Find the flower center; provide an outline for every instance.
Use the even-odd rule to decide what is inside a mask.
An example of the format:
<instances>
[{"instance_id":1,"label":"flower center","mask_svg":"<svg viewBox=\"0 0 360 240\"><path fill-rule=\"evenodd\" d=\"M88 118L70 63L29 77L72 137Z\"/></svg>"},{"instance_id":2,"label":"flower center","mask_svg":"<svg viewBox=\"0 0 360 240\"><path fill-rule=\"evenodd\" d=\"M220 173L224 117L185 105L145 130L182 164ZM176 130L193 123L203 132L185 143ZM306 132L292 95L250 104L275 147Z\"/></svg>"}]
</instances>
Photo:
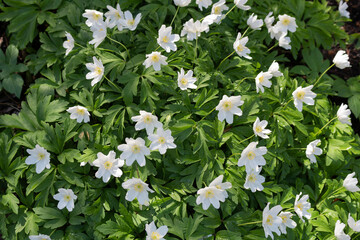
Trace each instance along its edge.
<instances>
[{"instance_id":1,"label":"flower center","mask_svg":"<svg viewBox=\"0 0 360 240\"><path fill-rule=\"evenodd\" d=\"M65 195L64 197L64 201L69 202L71 199L70 195Z\"/></svg>"},{"instance_id":2,"label":"flower center","mask_svg":"<svg viewBox=\"0 0 360 240\"><path fill-rule=\"evenodd\" d=\"M134 190L138 192L142 192L144 187L143 186L141 183L138 183L134 185Z\"/></svg>"},{"instance_id":3,"label":"flower center","mask_svg":"<svg viewBox=\"0 0 360 240\"><path fill-rule=\"evenodd\" d=\"M216 185L217 190L218 189L221 189L221 186L220 185Z\"/></svg>"},{"instance_id":4,"label":"flower center","mask_svg":"<svg viewBox=\"0 0 360 240\"><path fill-rule=\"evenodd\" d=\"M102 74L102 69L99 67L95 67L95 70L94 70L98 75Z\"/></svg>"},{"instance_id":5,"label":"flower center","mask_svg":"<svg viewBox=\"0 0 360 240\"><path fill-rule=\"evenodd\" d=\"M286 223L287 219L287 216L281 216L282 220L282 223Z\"/></svg>"},{"instance_id":6,"label":"flower center","mask_svg":"<svg viewBox=\"0 0 360 240\"><path fill-rule=\"evenodd\" d=\"M262 83L264 80L264 76L260 76L262 77L259 77L259 83Z\"/></svg>"},{"instance_id":7,"label":"flower center","mask_svg":"<svg viewBox=\"0 0 360 240\"><path fill-rule=\"evenodd\" d=\"M239 44L237 47L237 50L240 52L242 52L244 49L243 45Z\"/></svg>"},{"instance_id":8,"label":"flower center","mask_svg":"<svg viewBox=\"0 0 360 240\"><path fill-rule=\"evenodd\" d=\"M288 26L290 24L290 20L286 18L287 19L283 19L282 22L282 23L284 26Z\"/></svg>"},{"instance_id":9,"label":"flower center","mask_svg":"<svg viewBox=\"0 0 360 240\"><path fill-rule=\"evenodd\" d=\"M44 238L43 238L40 240L48 240Z\"/></svg>"},{"instance_id":10,"label":"flower center","mask_svg":"<svg viewBox=\"0 0 360 240\"><path fill-rule=\"evenodd\" d=\"M297 98L301 100L303 100L305 96L305 92L303 91L298 91L296 95Z\"/></svg>"},{"instance_id":11,"label":"flower center","mask_svg":"<svg viewBox=\"0 0 360 240\"><path fill-rule=\"evenodd\" d=\"M151 240L157 240L161 239L161 235L160 234L156 232L152 232L151 236Z\"/></svg>"},{"instance_id":12,"label":"flower center","mask_svg":"<svg viewBox=\"0 0 360 240\"><path fill-rule=\"evenodd\" d=\"M148 116L144 117L144 123L148 124L152 122L151 116Z\"/></svg>"},{"instance_id":13,"label":"flower center","mask_svg":"<svg viewBox=\"0 0 360 240\"><path fill-rule=\"evenodd\" d=\"M153 55L152 54L151 59L153 62L158 62L160 59L158 55Z\"/></svg>"},{"instance_id":14,"label":"flower center","mask_svg":"<svg viewBox=\"0 0 360 240\"><path fill-rule=\"evenodd\" d=\"M303 204L301 203L299 203L295 206L298 208L302 211L303 211Z\"/></svg>"},{"instance_id":15,"label":"flower center","mask_svg":"<svg viewBox=\"0 0 360 240\"><path fill-rule=\"evenodd\" d=\"M127 24L132 26L133 25L135 24L135 20L133 18L132 20L128 20L127 23Z\"/></svg>"},{"instance_id":16,"label":"flower center","mask_svg":"<svg viewBox=\"0 0 360 240\"><path fill-rule=\"evenodd\" d=\"M186 85L188 82L189 81L185 78L182 78L180 81L182 85Z\"/></svg>"},{"instance_id":17,"label":"flower center","mask_svg":"<svg viewBox=\"0 0 360 240\"><path fill-rule=\"evenodd\" d=\"M225 101L223 104L223 106L224 110L229 111L232 107L233 105L231 101Z\"/></svg>"},{"instance_id":18,"label":"flower center","mask_svg":"<svg viewBox=\"0 0 360 240\"><path fill-rule=\"evenodd\" d=\"M77 114L82 115L86 114L85 113L85 110L83 109L78 109L76 110Z\"/></svg>"},{"instance_id":19,"label":"flower center","mask_svg":"<svg viewBox=\"0 0 360 240\"><path fill-rule=\"evenodd\" d=\"M162 40L165 44L166 43L169 41L169 38L166 36L164 36Z\"/></svg>"},{"instance_id":20,"label":"flower center","mask_svg":"<svg viewBox=\"0 0 360 240\"><path fill-rule=\"evenodd\" d=\"M273 225L273 217L270 215L269 215L266 220L266 224L271 225L269 226Z\"/></svg>"},{"instance_id":21,"label":"flower center","mask_svg":"<svg viewBox=\"0 0 360 240\"><path fill-rule=\"evenodd\" d=\"M207 190L205 194L205 198L213 198L215 194L214 194L213 190Z\"/></svg>"},{"instance_id":22,"label":"flower center","mask_svg":"<svg viewBox=\"0 0 360 240\"><path fill-rule=\"evenodd\" d=\"M251 173L248 178L248 182L249 181L253 183L256 181L256 176L252 173Z\"/></svg>"},{"instance_id":23,"label":"flower center","mask_svg":"<svg viewBox=\"0 0 360 240\"><path fill-rule=\"evenodd\" d=\"M93 17L95 21L98 21L101 16L100 14L93 13Z\"/></svg>"},{"instance_id":24,"label":"flower center","mask_svg":"<svg viewBox=\"0 0 360 240\"><path fill-rule=\"evenodd\" d=\"M256 156L256 155L253 151L249 151L251 152L248 152L247 157L249 160L253 160Z\"/></svg>"},{"instance_id":25,"label":"flower center","mask_svg":"<svg viewBox=\"0 0 360 240\"><path fill-rule=\"evenodd\" d=\"M261 126L256 126L255 131L258 133L262 132L262 130L263 130Z\"/></svg>"},{"instance_id":26,"label":"flower center","mask_svg":"<svg viewBox=\"0 0 360 240\"><path fill-rule=\"evenodd\" d=\"M118 13L120 12L116 12L115 15L117 19L121 19L121 15Z\"/></svg>"},{"instance_id":27,"label":"flower center","mask_svg":"<svg viewBox=\"0 0 360 240\"><path fill-rule=\"evenodd\" d=\"M140 147L139 146L135 144L135 145L132 146L131 149L134 154L135 152L135 154L140 152Z\"/></svg>"},{"instance_id":28,"label":"flower center","mask_svg":"<svg viewBox=\"0 0 360 240\"><path fill-rule=\"evenodd\" d=\"M215 7L214 10L214 14L218 15L221 14L221 8L219 7Z\"/></svg>"},{"instance_id":29,"label":"flower center","mask_svg":"<svg viewBox=\"0 0 360 240\"><path fill-rule=\"evenodd\" d=\"M45 156L43 153L39 153L38 155L38 159L41 160L42 160L46 157Z\"/></svg>"},{"instance_id":30,"label":"flower center","mask_svg":"<svg viewBox=\"0 0 360 240\"><path fill-rule=\"evenodd\" d=\"M104 164L104 168L107 170L111 169L111 168L113 164L112 162L108 161L107 160Z\"/></svg>"},{"instance_id":31,"label":"flower center","mask_svg":"<svg viewBox=\"0 0 360 240\"><path fill-rule=\"evenodd\" d=\"M158 142L161 144L165 144L166 141L164 137L159 137Z\"/></svg>"}]
</instances>

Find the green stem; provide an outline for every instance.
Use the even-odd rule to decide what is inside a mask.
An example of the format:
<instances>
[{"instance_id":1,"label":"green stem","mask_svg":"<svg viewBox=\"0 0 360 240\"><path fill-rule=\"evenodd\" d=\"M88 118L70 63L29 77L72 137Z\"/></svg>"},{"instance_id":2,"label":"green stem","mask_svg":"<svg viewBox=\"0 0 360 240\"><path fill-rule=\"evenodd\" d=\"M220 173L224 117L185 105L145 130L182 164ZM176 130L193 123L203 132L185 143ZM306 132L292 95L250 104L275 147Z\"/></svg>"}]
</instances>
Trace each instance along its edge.
<instances>
[{"instance_id":1,"label":"green stem","mask_svg":"<svg viewBox=\"0 0 360 240\"><path fill-rule=\"evenodd\" d=\"M193 65L195 62L195 60L197 56L197 49L198 43L198 39L196 36L196 42L194 50L194 54Z\"/></svg>"},{"instance_id":2,"label":"green stem","mask_svg":"<svg viewBox=\"0 0 360 240\"><path fill-rule=\"evenodd\" d=\"M224 15L226 16L237 6L235 5Z\"/></svg>"},{"instance_id":3,"label":"green stem","mask_svg":"<svg viewBox=\"0 0 360 240\"><path fill-rule=\"evenodd\" d=\"M197 126L197 124L203 120L213 112L216 108L216 107L212 109L209 113L202 117L202 119L196 123L193 127L193 128Z\"/></svg>"},{"instance_id":4,"label":"green stem","mask_svg":"<svg viewBox=\"0 0 360 240\"><path fill-rule=\"evenodd\" d=\"M276 47L279 43L280 42L276 42L273 46L266 51L267 52L271 51L272 49Z\"/></svg>"},{"instance_id":5,"label":"green stem","mask_svg":"<svg viewBox=\"0 0 360 240\"><path fill-rule=\"evenodd\" d=\"M294 99L292 97L283 107L283 109L285 109L289 103Z\"/></svg>"},{"instance_id":6,"label":"green stem","mask_svg":"<svg viewBox=\"0 0 360 240\"><path fill-rule=\"evenodd\" d=\"M330 67L325 70L322 74L316 81L313 85L314 87L316 85L326 72L330 70L335 64L332 64Z\"/></svg>"},{"instance_id":7,"label":"green stem","mask_svg":"<svg viewBox=\"0 0 360 240\"><path fill-rule=\"evenodd\" d=\"M238 224L238 226L242 226L254 224L262 223L262 221L254 221L256 222L251 222L240 224Z\"/></svg>"},{"instance_id":8,"label":"green stem","mask_svg":"<svg viewBox=\"0 0 360 240\"><path fill-rule=\"evenodd\" d=\"M104 77L110 84L111 82L111 86L112 85L117 89L120 94L121 90L115 83L114 83L108 78L107 78L105 74Z\"/></svg>"},{"instance_id":9,"label":"green stem","mask_svg":"<svg viewBox=\"0 0 360 240\"><path fill-rule=\"evenodd\" d=\"M161 46L160 45L153 51L157 51Z\"/></svg>"},{"instance_id":10,"label":"green stem","mask_svg":"<svg viewBox=\"0 0 360 240\"><path fill-rule=\"evenodd\" d=\"M244 32L241 37L242 39L244 37L249 29L249 26Z\"/></svg>"},{"instance_id":11,"label":"green stem","mask_svg":"<svg viewBox=\"0 0 360 240\"><path fill-rule=\"evenodd\" d=\"M286 150L306 150L306 148L289 148Z\"/></svg>"},{"instance_id":12,"label":"green stem","mask_svg":"<svg viewBox=\"0 0 360 240\"><path fill-rule=\"evenodd\" d=\"M245 80L251 78L249 77L244 77L244 78L240 80L237 84L239 85Z\"/></svg>"},{"instance_id":13,"label":"green stem","mask_svg":"<svg viewBox=\"0 0 360 240\"><path fill-rule=\"evenodd\" d=\"M223 59L220 63L216 69L217 70L218 70L220 66L221 66L223 62L233 55L235 52L234 50L233 52Z\"/></svg>"},{"instance_id":14,"label":"green stem","mask_svg":"<svg viewBox=\"0 0 360 240\"><path fill-rule=\"evenodd\" d=\"M315 135L316 136L326 127L334 120L338 118L336 117L333 118L326 123Z\"/></svg>"},{"instance_id":15,"label":"green stem","mask_svg":"<svg viewBox=\"0 0 360 240\"><path fill-rule=\"evenodd\" d=\"M120 42L111 38L108 36L107 37L108 39L116 43L117 43L123 47L126 51L129 58L130 59L131 58L128 50L125 45L124 45Z\"/></svg>"},{"instance_id":16,"label":"green stem","mask_svg":"<svg viewBox=\"0 0 360 240\"><path fill-rule=\"evenodd\" d=\"M170 24L170 26L171 26L175 19L175 18L177 15L180 7L178 6L174 16Z\"/></svg>"},{"instance_id":17,"label":"green stem","mask_svg":"<svg viewBox=\"0 0 360 240\"><path fill-rule=\"evenodd\" d=\"M75 45L81 47L81 48L85 48L85 47L75 42L74 43Z\"/></svg>"},{"instance_id":18,"label":"green stem","mask_svg":"<svg viewBox=\"0 0 360 240\"><path fill-rule=\"evenodd\" d=\"M249 137L245 139L244 139L237 144L241 144L241 143L250 139L256 135L254 134Z\"/></svg>"}]
</instances>

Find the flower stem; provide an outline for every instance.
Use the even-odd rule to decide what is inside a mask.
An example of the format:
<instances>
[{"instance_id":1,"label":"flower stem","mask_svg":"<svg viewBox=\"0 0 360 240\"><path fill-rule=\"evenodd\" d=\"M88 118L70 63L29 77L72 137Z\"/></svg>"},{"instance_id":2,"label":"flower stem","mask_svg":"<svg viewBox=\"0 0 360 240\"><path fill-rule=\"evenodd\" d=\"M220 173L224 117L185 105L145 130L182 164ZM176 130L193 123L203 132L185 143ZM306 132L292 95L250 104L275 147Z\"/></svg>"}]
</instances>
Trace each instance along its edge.
<instances>
[{"instance_id":1,"label":"flower stem","mask_svg":"<svg viewBox=\"0 0 360 240\"><path fill-rule=\"evenodd\" d=\"M114 42L119 44L120 45L126 50L127 54L129 56L129 60L131 58L128 50L125 45L124 45L120 42L111 38L108 36L107 37L108 39Z\"/></svg>"},{"instance_id":2,"label":"flower stem","mask_svg":"<svg viewBox=\"0 0 360 240\"><path fill-rule=\"evenodd\" d=\"M326 127L334 120L338 118L336 117L333 118L326 123L315 135L316 136Z\"/></svg>"},{"instance_id":3,"label":"flower stem","mask_svg":"<svg viewBox=\"0 0 360 240\"><path fill-rule=\"evenodd\" d=\"M195 62L195 60L197 56L197 51L198 41L198 37L196 37L196 42L194 50L194 54L193 65Z\"/></svg>"},{"instance_id":4,"label":"flower stem","mask_svg":"<svg viewBox=\"0 0 360 240\"><path fill-rule=\"evenodd\" d=\"M294 99L292 98L282 107L285 109L289 103Z\"/></svg>"},{"instance_id":5,"label":"flower stem","mask_svg":"<svg viewBox=\"0 0 360 240\"><path fill-rule=\"evenodd\" d=\"M85 47L75 42L74 43L75 45L81 47L81 48L85 48Z\"/></svg>"},{"instance_id":6,"label":"flower stem","mask_svg":"<svg viewBox=\"0 0 360 240\"><path fill-rule=\"evenodd\" d=\"M279 43L280 42L276 42L273 46L266 51L267 52L271 51L272 49L276 47Z\"/></svg>"},{"instance_id":7,"label":"flower stem","mask_svg":"<svg viewBox=\"0 0 360 240\"><path fill-rule=\"evenodd\" d=\"M324 201L328 199L336 193L340 191L338 190L341 190L345 187L342 186L340 187L331 193L330 193L328 197L325 198L318 204L317 205L321 206Z\"/></svg>"},{"instance_id":8,"label":"flower stem","mask_svg":"<svg viewBox=\"0 0 360 240\"><path fill-rule=\"evenodd\" d=\"M106 75L104 75L104 78L112 85L117 89L119 93L121 93L121 89L114 83L108 78L107 79Z\"/></svg>"},{"instance_id":9,"label":"flower stem","mask_svg":"<svg viewBox=\"0 0 360 240\"><path fill-rule=\"evenodd\" d=\"M225 60L232 56L235 52L234 50L233 52L223 59L220 63L216 69L217 71L219 68Z\"/></svg>"},{"instance_id":10,"label":"flower stem","mask_svg":"<svg viewBox=\"0 0 360 240\"><path fill-rule=\"evenodd\" d=\"M316 81L313 85L314 87L316 85L326 72L330 70L335 64L333 64L328 68L326 69Z\"/></svg>"},{"instance_id":11,"label":"flower stem","mask_svg":"<svg viewBox=\"0 0 360 240\"><path fill-rule=\"evenodd\" d=\"M217 107L214 108L199 121L199 122L203 120L213 112L216 108Z\"/></svg>"},{"instance_id":12,"label":"flower stem","mask_svg":"<svg viewBox=\"0 0 360 240\"><path fill-rule=\"evenodd\" d=\"M247 225L256 224L262 223L262 221L257 221L253 222L247 222L249 223L238 224L238 226L243 226Z\"/></svg>"},{"instance_id":13,"label":"flower stem","mask_svg":"<svg viewBox=\"0 0 360 240\"><path fill-rule=\"evenodd\" d=\"M245 80L251 78L249 77L244 77L244 78L240 80L237 84L239 85Z\"/></svg>"},{"instance_id":14,"label":"flower stem","mask_svg":"<svg viewBox=\"0 0 360 240\"><path fill-rule=\"evenodd\" d=\"M178 6L174 16L170 24L170 28L172 24L174 22L175 18L177 15L180 7Z\"/></svg>"},{"instance_id":15,"label":"flower stem","mask_svg":"<svg viewBox=\"0 0 360 240\"><path fill-rule=\"evenodd\" d=\"M235 5L224 15L226 16L237 6Z\"/></svg>"},{"instance_id":16,"label":"flower stem","mask_svg":"<svg viewBox=\"0 0 360 240\"><path fill-rule=\"evenodd\" d=\"M254 134L249 137L245 139L244 139L237 144L241 144L241 143L250 139L256 135Z\"/></svg>"}]
</instances>

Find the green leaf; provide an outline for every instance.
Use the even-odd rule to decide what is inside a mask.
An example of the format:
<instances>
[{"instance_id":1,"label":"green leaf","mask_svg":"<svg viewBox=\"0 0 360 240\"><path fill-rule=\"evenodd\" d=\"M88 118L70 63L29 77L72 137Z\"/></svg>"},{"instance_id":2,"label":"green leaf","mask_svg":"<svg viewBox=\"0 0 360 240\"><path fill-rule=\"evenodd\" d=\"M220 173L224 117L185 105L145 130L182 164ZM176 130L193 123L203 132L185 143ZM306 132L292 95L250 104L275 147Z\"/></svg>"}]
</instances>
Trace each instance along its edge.
<instances>
[{"instance_id":1,"label":"green leaf","mask_svg":"<svg viewBox=\"0 0 360 240\"><path fill-rule=\"evenodd\" d=\"M54 208L46 207L37 207L32 209L34 210L34 211L37 216L45 223L44 226L45 228L49 228L54 229L58 228L66 224L67 221L66 220L65 216L58 210Z\"/></svg>"},{"instance_id":2,"label":"green leaf","mask_svg":"<svg viewBox=\"0 0 360 240\"><path fill-rule=\"evenodd\" d=\"M7 77L8 78L3 79L3 81L2 83L5 90L6 90L10 93L15 94L19 99L20 97L20 96L24 82L21 76L17 74L12 74Z\"/></svg>"},{"instance_id":3,"label":"green leaf","mask_svg":"<svg viewBox=\"0 0 360 240\"><path fill-rule=\"evenodd\" d=\"M17 214L18 214L18 210L19 208L18 204L20 203L19 199L13 194L12 193L8 193L8 194L2 196L1 202L6 206L9 206L14 213Z\"/></svg>"}]
</instances>

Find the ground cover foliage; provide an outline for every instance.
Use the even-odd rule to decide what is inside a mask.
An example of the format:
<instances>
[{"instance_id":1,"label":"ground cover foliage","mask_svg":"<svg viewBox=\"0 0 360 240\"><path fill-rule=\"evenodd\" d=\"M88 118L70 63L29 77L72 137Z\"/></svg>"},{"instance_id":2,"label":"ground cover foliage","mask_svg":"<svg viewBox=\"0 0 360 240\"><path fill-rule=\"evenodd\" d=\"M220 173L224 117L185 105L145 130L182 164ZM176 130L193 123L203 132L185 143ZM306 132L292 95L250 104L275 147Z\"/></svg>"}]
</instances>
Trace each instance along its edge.
<instances>
[{"instance_id":1,"label":"ground cover foliage","mask_svg":"<svg viewBox=\"0 0 360 240\"><path fill-rule=\"evenodd\" d=\"M211 7L200 11L194 0L189 6L177 8L171 0L127 0L119 2L122 10L143 15L135 31L107 28L107 38L96 48L88 43L94 38L82 15L87 8L107 13L107 5L115 7L118 1L82 0L67 1L5 0L0 3L0 20L7 22L11 45L4 52L0 52L0 87L19 97L22 91L27 93L18 114L0 116L0 228L3 239L27 239L29 235L47 234L53 239L146 239L145 225L154 221L157 227L165 225L169 228L165 239L266 239L262 225L263 211L267 204L278 205L294 214L292 218L298 225L280 236L274 235L275 239L335 239L334 232L336 220L347 223L350 214L356 220L360 219L360 192L349 192L343 186L343 180L354 171L359 179L359 138L350 126L335 119L339 107L329 100L329 96L339 95L349 99L349 108L359 118L359 77L354 77L345 83L341 78L326 74L319 78L333 63L325 60L320 49L328 49L338 44L343 50L351 39L341 28L346 18L341 17L337 9L327 6L327 1L268 0L248 0L251 10L245 11L236 7L218 24L213 24L195 40L190 41L184 36L176 43L178 51L166 52L157 44L158 32L162 25L172 26L172 33L180 34L184 23L190 19L199 20L210 14ZM151 143L145 130L137 131L132 117L137 116L142 109L157 116L164 129L170 129L176 147L161 154L156 150L146 157L146 166L139 166L138 162L121 167L122 177L113 177L107 182L95 177L97 167L79 163L95 161L98 153L108 154L113 150L120 157L119 145L125 144L126 138L143 138L148 148ZM271 39L266 26L256 31L248 29L247 21L252 12L263 20L271 10L275 17L286 14L296 18L297 32L287 34L291 41L291 51L277 46L277 40ZM261 174L265 179L263 190L254 192L244 188L247 174L244 166L239 167L238 162L242 152L252 142L267 148ZM233 186L227 190L228 196L218 210L211 206L206 210L196 203L198 190L207 186L219 175L224 175L224 182L230 182ZM149 194L149 207L124 198L128 191L121 185L130 178L141 178L154 192ZM234 116L233 123L219 120L216 107L224 96L242 96L242 116ZM37 174L35 166L25 164L31 150L38 144L50 153L50 167ZM278 63L283 76L271 78L272 86L263 92L256 92L255 78L261 71L266 72L275 59ZM295 108L292 93L300 86L305 87L316 84L312 90L316 95L314 106L304 104L302 111ZM60 188L71 189L77 197L73 210L57 209L58 201L53 198ZM301 193L309 196L311 218L303 222L294 211L295 197ZM239 32L246 32L251 59L247 59L234 54L224 61L234 50L233 45ZM101 60L104 66L104 77L94 85L85 76L89 71L85 65L93 62L93 56ZM195 72L197 89L181 90L178 86L178 74L181 68ZM160 72L143 65L147 55L156 50L167 56L167 65L162 65ZM85 107L90 112L90 122L77 123L66 110L78 105ZM317 162L312 164L305 154L307 145L317 139L321 140L322 155L316 156ZM253 124L257 118L268 121L267 129L272 131L267 140L254 135ZM74 37L76 45L66 57L63 46L66 31ZM37 78L28 89L22 89L25 71ZM24 63L17 63L18 49L28 52ZM354 239L360 236L347 225L344 231ZM32 47L36 40L40 45L39 50ZM231 9L235 2L227 1L226 5Z\"/></svg>"}]
</instances>

